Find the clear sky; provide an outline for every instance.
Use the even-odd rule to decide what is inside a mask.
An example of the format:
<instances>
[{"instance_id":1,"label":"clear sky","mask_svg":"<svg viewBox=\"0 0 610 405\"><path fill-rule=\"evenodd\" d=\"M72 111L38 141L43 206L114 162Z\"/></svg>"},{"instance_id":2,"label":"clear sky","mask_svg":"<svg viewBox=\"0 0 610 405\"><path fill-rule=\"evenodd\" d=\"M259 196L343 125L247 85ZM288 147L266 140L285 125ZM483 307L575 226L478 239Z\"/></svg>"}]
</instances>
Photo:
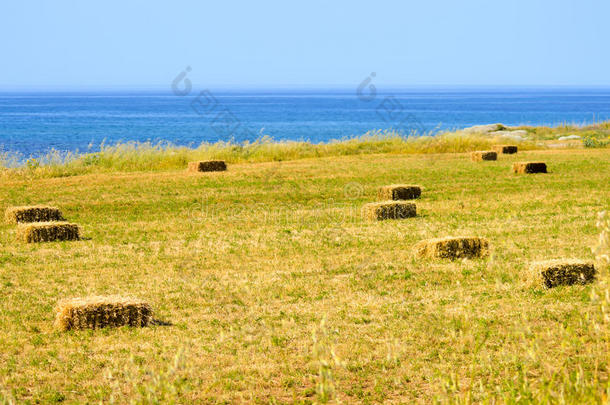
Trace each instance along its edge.
<instances>
[{"instance_id":1,"label":"clear sky","mask_svg":"<svg viewBox=\"0 0 610 405\"><path fill-rule=\"evenodd\" d=\"M0 7L0 87L168 86L175 76L187 66L192 68L190 78L195 86L353 86L374 71L377 85L610 85L610 2L606 0L452 0L282 1L154 1L124 0L82 1L2 0Z\"/></svg>"}]
</instances>

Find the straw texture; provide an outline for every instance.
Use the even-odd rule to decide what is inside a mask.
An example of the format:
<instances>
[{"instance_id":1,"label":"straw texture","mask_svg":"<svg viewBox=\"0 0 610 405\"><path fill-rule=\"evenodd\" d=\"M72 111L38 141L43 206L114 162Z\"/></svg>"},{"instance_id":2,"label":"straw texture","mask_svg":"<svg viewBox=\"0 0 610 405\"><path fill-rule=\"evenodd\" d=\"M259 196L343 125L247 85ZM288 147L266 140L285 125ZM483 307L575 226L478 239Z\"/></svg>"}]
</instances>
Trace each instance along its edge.
<instances>
[{"instance_id":1,"label":"straw texture","mask_svg":"<svg viewBox=\"0 0 610 405\"><path fill-rule=\"evenodd\" d=\"M128 325L134 327L141 327L148 326L152 321L152 308L148 303L135 299L116 296L92 296L94 297L77 298L60 301L56 307L55 327L60 330L64 331L76 329L97 329L107 327L116 327Z\"/></svg>"},{"instance_id":2,"label":"straw texture","mask_svg":"<svg viewBox=\"0 0 610 405\"><path fill-rule=\"evenodd\" d=\"M5 220L9 223L20 223L37 222L60 221L64 219L60 210L57 207L38 205L32 206L20 206L7 208L5 212Z\"/></svg>"},{"instance_id":3,"label":"straw texture","mask_svg":"<svg viewBox=\"0 0 610 405\"><path fill-rule=\"evenodd\" d=\"M469 258L484 257L488 255L489 251L489 244L487 240L479 237L447 237L443 238L438 238L421 241L415 245L415 251L417 256L424 258L446 258L450 259Z\"/></svg>"},{"instance_id":4,"label":"straw texture","mask_svg":"<svg viewBox=\"0 0 610 405\"><path fill-rule=\"evenodd\" d=\"M368 220L402 219L416 216L416 206L414 203L410 203L391 201L383 201L385 202L370 203L365 205L362 210L363 217Z\"/></svg>"},{"instance_id":5,"label":"straw texture","mask_svg":"<svg viewBox=\"0 0 610 405\"><path fill-rule=\"evenodd\" d=\"M225 161L199 161L197 162L189 162L187 171L192 172L202 172L221 171L225 171L227 168Z\"/></svg>"},{"instance_id":6,"label":"straw texture","mask_svg":"<svg viewBox=\"0 0 610 405\"><path fill-rule=\"evenodd\" d=\"M380 201L397 200L409 200L419 198L421 195L421 189L419 186L409 185L387 185L379 188L378 193L378 198Z\"/></svg>"},{"instance_id":7,"label":"straw texture","mask_svg":"<svg viewBox=\"0 0 610 405\"><path fill-rule=\"evenodd\" d=\"M17 239L25 243L46 242L54 241L75 240L79 240L79 228L76 224L65 222L31 222L33 223L19 224L17 228Z\"/></svg>"}]
</instances>

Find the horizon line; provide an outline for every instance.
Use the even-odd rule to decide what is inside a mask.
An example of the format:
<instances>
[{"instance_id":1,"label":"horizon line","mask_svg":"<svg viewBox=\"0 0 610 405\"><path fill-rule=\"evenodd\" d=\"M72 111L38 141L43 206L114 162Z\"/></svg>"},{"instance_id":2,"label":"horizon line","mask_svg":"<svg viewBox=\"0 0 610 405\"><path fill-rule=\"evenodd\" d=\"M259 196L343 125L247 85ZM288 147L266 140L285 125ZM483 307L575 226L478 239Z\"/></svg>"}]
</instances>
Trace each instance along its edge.
<instances>
[{"instance_id":1,"label":"horizon line","mask_svg":"<svg viewBox=\"0 0 610 405\"><path fill-rule=\"evenodd\" d=\"M415 89L601 89L610 89L610 84L377 84L376 89L382 91ZM163 85L0 85L0 92L55 92L70 91L74 92L95 91L163 91L171 92L171 85ZM325 90L348 91L355 91L358 85L346 84L326 85L322 84L314 85L300 85L296 84L288 85L260 85L242 84L238 85L219 84L203 87L194 85L189 94L207 90L221 91L225 90L274 91L318 91Z\"/></svg>"}]
</instances>

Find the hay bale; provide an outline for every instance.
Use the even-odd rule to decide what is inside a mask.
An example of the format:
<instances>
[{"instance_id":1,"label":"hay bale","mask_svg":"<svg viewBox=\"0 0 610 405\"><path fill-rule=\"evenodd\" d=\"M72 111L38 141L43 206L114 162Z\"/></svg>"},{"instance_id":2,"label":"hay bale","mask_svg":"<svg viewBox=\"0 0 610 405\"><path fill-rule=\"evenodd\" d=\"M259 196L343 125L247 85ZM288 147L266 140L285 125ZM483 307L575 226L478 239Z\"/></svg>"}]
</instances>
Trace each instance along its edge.
<instances>
[{"instance_id":1,"label":"hay bale","mask_svg":"<svg viewBox=\"0 0 610 405\"><path fill-rule=\"evenodd\" d=\"M562 285L586 284L594 281L596 273L595 267L593 263L580 260L570 259L558 259L554 260L542 261L531 263L529 270L536 284L541 283L547 288L551 288Z\"/></svg>"},{"instance_id":2,"label":"hay bale","mask_svg":"<svg viewBox=\"0 0 610 405\"><path fill-rule=\"evenodd\" d=\"M446 258L453 259L483 257L487 256L489 252L489 244L486 239L477 237L445 237L426 240L418 242L415 246L415 251L418 257L439 258Z\"/></svg>"},{"instance_id":3,"label":"hay bale","mask_svg":"<svg viewBox=\"0 0 610 405\"><path fill-rule=\"evenodd\" d=\"M537 173L547 173L547 165L543 162L514 162L512 169L514 173L524 174Z\"/></svg>"},{"instance_id":4,"label":"hay bale","mask_svg":"<svg viewBox=\"0 0 610 405\"><path fill-rule=\"evenodd\" d=\"M5 218L7 222L12 223L45 222L52 221L60 221L64 220L61 212L58 208L49 206L36 205L34 206L20 206L7 208L5 212Z\"/></svg>"},{"instance_id":5,"label":"hay bale","mask_svg":"<svg viewBox=\"0 0 610 405\"><path fill-rule=\"evenodd\" d=\"M471 152L470 156L472 161L488 161L497 160L497 153L494 151L473 151L475 152Z\"/></svg>"},{"instance_id":6,"label":"hay bale","mask_svg":"<svg viewBox=\"0 0 610 405\"><path fill-rule=\"evenodd\" d=\"M407 200L419 198L421 195L421 189L419 186L407 185L386 185L388 186L383 186L378 189L378 198L380 201L397 200Z\"/></svg>"},{"instance_id":7,"label":"hay bale","mask_svg":"<svg viewBox=\"0 0 610 405\"><path fill-rule=\"evenodd\" d=\"M495 145L494 147L493 145L493 150L497 152L497 153L506 154L516 154L518 151L518 147L514 145Z\"/></svg>"},{"instance_id":8,"label":"hay bale","mask_svg":"<svg viewBox=\"0 0 610 405\"><path fill-rule=\"evenodd\" d=\"M149 304L140 300L115 296L92 296L94 297L78 298L60 301L56 307L56 312L55 327L63 331L75 329L79 330L84 329L97 329L107 327L116 327L128 325L134 327L142 327L147 326L152 323L152 309Z\"/></svg>"},{"instance_id":9,"label":"hay bale","mask_svg":"<svg viewBox=\"0 0 610 405\"><path fill-rule=\"evenodd\" d=\"M17 228L17 239L26 243L55 241L72 240L79 240L79 228L76 224L65 222L32 222L34 223L19 224Z\"/></svg>"},{"instance_id":10,"label":"hay bale","mask_svg":"<svg viewBox=\"0 0 610 405\"><path fill-rule=\"evenodd\" d=\"M221 171L225 171L227 168L225 161L199 161L195 162L189 162L187 172L200 172Z\"/></svg>"},{"instance_id":11,"label":"hay bale","mask_svg":"<svg viewBox=\"0 0 610 405\"><path fill-rule=\"evenodd\" d=\"M365 219L372 220L399 219L407 218L416 216L416 205L413 203L409 203L390 201L383 201L385 202L370 203L363 205L362 214Z\"/></svg>"}]
</instances>

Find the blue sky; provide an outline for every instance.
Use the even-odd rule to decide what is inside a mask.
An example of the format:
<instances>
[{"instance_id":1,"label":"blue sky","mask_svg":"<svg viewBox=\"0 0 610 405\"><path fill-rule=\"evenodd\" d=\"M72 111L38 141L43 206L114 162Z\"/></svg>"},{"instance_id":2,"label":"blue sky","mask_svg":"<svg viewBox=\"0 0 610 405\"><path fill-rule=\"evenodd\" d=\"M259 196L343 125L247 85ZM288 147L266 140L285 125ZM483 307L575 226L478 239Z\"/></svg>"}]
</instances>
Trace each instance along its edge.
<instances>
[{"instance_id":1,"label":"blue sky","mask_svg":"<svg viewBox=\"0 0 610 405\"><path fill-rule=\"evenodd\" d=\"M195 86L208 87L218 86L295 87L353 86L375 71L377 85L610 85L610 26L607 22L610 11L610 2L599 0L425 1L243 1L66 1L25 1L3 1L0 7L0 87L41 87L168 86L175 76L187 66L193 68L189 76Z\"/></svg>"}]
</instances>

